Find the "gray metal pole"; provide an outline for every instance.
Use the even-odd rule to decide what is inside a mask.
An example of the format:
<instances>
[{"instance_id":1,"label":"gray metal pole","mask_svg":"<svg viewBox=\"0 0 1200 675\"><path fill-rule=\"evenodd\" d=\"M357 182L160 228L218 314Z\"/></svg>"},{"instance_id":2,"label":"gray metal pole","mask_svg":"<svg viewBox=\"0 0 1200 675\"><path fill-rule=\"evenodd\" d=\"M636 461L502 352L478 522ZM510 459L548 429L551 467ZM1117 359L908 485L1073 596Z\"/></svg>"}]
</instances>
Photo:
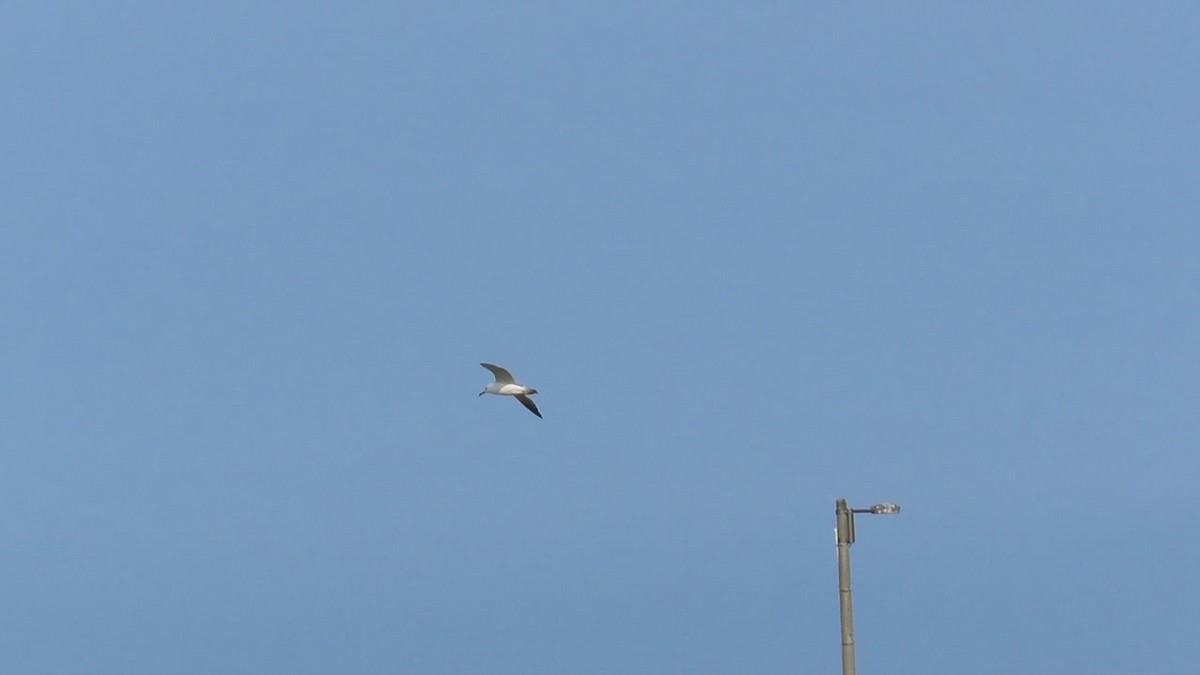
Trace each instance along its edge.
<instances>
[{"instance_id":1,"label":"gray metal pole","mask_svg":"<svg viewBox=\"0 0 1200 675\"><path fill-rule=\"evenodd\" d=\"M842 675L856 675L855 647L854 640L851 580L850 547L854 540L853 515L844 498L836 501L837 524L836 529L841 628L842 662Z\"/></svg>"}]
</instances>

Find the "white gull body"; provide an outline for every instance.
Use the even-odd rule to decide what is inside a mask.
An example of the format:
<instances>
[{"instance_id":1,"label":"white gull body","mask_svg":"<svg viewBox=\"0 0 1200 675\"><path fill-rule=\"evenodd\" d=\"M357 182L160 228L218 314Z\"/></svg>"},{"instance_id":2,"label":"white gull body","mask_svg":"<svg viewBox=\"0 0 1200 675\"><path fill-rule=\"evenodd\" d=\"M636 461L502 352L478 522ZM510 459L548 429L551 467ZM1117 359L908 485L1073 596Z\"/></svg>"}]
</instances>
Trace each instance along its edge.
<instances>
[{"instance_id":1,"label":"white gull body","mask_svg":"<svg viewBox=\"0 0 1200 675\"><path fill-rule=\"evenodd\" d=\"M489 394L514 396L522 405L535 415L541 418L542 416L537 407L529 396L537 393L536 389L516 383L511 373L503 367L487 363L479 364L493 373L495 381L485 386L484 390L478 395Z\"/></svg>"}]
</instances>

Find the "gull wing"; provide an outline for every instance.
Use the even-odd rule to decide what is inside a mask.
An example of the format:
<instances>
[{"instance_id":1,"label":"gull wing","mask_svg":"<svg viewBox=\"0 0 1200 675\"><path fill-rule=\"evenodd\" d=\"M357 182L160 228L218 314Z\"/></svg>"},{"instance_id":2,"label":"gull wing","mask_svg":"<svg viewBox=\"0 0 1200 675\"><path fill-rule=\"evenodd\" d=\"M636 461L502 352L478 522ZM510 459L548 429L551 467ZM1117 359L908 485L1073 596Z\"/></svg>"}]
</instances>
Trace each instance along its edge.
<instances>
[{"instance_id":1,"label":"gull wing","mask_svg":"<svg viewBox=\"0 0 1200 675\"><path fill-rule=\"evenodd\" d=\"M527 396L523 394L519 394L514 397L523 405L535 415L542 419L542 416L534 402Z\"/></svg>"},{"instance_id":2,"label":"gull wing","mask_svg":"<svg viewBox=\"0 0 1200 675\"><path fill-rule=\"evenodd\" d=\"M497 383L515 383L514 379L510 372L499 366L487 363L481 363L480 365L492 372Z\"/></svg>"}]
</instances>

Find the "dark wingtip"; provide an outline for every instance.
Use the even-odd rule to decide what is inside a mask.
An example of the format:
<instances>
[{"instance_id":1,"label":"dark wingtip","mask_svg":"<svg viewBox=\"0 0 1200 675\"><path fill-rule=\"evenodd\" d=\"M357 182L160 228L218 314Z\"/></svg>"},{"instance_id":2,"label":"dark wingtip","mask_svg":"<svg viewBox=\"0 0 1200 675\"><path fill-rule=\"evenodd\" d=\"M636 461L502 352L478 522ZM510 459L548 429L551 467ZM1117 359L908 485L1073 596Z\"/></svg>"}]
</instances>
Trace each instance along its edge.
<instances>
[{"instance_id":1,"label":"dark wingtip","mask_svg":"<svg viewBox=\"0 0 1200 675\"><path fill-rule=\"evenodd\" d=\"M515 398L525 407L539 418L542 418L542 415L532 400L525 395L517 395Z\"/></svg>"}]
</instances>

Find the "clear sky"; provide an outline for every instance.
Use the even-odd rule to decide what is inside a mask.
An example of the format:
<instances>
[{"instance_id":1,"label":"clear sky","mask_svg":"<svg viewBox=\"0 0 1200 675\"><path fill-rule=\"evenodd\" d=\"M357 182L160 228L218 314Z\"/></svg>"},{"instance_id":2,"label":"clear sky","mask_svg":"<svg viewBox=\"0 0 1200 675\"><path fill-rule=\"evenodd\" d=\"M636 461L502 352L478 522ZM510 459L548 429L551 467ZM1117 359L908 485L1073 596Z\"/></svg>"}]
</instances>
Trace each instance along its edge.
<instances>
[{"instance_id":1,"label":"clear sky","mask_svg":"<svg viewBox=\"0 0 1200 675\"><path fill-rule=\"evenodd\" d=\"M833 503L900 502L899 517L859 517L854 562L859 666L862 673L989 674L1193 672L1200 657L1200 539L1193 512L1200 469L1200 164L1200 11L1190 2L1036 2L996 3L509 3L13 2L0 13L0 198L0 406L0 671L7 673L547 673L833 673L840 667ZM475 396L491 378L478 362L500 363L540 391L541 421L510 399Z\"/></svg>"}]
</instances>

